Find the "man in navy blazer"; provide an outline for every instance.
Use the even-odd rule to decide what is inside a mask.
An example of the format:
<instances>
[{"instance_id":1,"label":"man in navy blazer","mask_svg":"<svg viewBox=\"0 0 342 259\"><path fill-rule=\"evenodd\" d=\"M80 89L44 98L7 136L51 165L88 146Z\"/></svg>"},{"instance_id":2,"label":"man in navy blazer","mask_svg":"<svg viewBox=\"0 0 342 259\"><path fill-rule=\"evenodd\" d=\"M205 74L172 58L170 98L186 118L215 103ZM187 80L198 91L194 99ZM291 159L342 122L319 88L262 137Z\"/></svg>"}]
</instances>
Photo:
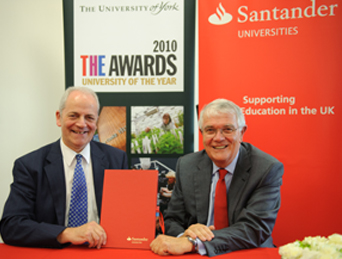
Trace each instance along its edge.
<instances>
[{"instance_id":1,"label":"man in navy blazer","mask_svg":"<svg viewBox=\"0 0 342 259\"><path fill-rule=\"evenodd\" d=\"M13 180L10 193L5 205L3 214L0 224L1 235L5 243L20 246L51 247L63 247L71 243L76 245L86 243L91 247L99 248L105 244L107 239L106 233L97 221L100 217L104 174L104 169L127 169L127 156L125 152L105 144L91 141L95 132L99 109L99 102L97 96L91 89L84 87L69 87L62 97L60 107L56 114L56 121L62 132L61 139L28 154L15 161L13 171ZM84 156L83 163L88 164L87 186L93 195L88 192L88 208L92 200L92 221L78 227L67 227L67 205L70 199L70 184L68 185L68 175L66 171L72 172L75 165L73 156L80 153ZM68 167L73 164L73 168Z\"/></svg>"},{"instance_id":2,"label":"man in navy blazer","mask_svg":"<svg viewBox=\"0 0 342 259\"><path fill-rule=\"evenodd\" d=\"M243 136L247 128L243 113L237 105L225 99L217 99L203 108L200 115L199 125L203 136L204 150L178 158L176 170L176 184L164 218L166 235L159 235L151 244L152 251L160 255L175 254L183 254L189 252L197 252L203 255L213 256L231 252L236 250L260 247L273 247L272 232L280 205L280 187L282 183L283 165L276 159L250 144L242 142ZM228 226L218 229L215 220L215 190L219 169L225 169L229 172L225 177L226 189Z\"/></svg>"}]
</instances>

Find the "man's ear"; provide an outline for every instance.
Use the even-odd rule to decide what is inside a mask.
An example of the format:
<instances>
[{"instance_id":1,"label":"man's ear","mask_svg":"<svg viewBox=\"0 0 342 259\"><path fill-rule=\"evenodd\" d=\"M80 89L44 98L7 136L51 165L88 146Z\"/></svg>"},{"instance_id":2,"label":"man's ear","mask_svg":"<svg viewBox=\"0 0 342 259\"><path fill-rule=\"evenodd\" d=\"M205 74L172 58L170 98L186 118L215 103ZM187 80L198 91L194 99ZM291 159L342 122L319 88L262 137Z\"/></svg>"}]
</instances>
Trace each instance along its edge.
<instances>
[{"instance_id":1,"label":"man's ear","mask_svg":"<svg viewBox=\"0 0 342 259\"><path fill-rule=\"evenodd\" d=\"M247 125L245 125L240 131L240 143L243 142L243 137L247 129Z\"/></svg>"},{"instance_id":2,"label":"man's ear","mask_svg":"<svg viewBox=\"0 0 342 259\"><path fill-rule=\"evenodd\" d=\"M57 110L56 113L56 123L58 127L61 127L61 115L59 110Z\"/></svg>"}]
</instances>

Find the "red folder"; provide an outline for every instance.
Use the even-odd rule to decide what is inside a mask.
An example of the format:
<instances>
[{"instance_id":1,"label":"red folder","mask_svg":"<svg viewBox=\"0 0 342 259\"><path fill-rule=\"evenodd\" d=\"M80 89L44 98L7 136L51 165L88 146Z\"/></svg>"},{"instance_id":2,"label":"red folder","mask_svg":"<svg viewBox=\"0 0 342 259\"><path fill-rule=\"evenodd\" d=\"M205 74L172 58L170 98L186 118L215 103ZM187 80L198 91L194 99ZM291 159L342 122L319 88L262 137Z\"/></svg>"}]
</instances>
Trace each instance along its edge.
<instances>
[{"instance_id":1,"label":"red folder","mask_svg":"<svg viewBox=\"0 0 342 259\"><path fill-rule=\"evenodd\" d=\"M105 170L103 192L101 218L101 225L107 233L107 243L105 247L122 248L150 249L149 245L155 237L156 225L156 217L158 178L158 170Z\"/></svg>"}]
</instances>

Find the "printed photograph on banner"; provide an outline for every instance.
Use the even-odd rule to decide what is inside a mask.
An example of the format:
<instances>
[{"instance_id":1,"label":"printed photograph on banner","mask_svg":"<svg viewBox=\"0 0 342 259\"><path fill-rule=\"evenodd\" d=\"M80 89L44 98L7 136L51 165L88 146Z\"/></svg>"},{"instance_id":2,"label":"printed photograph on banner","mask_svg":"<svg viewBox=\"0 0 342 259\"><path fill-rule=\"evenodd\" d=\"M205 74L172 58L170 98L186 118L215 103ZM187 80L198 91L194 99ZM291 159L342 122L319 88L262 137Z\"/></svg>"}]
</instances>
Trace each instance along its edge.
<instances>
[{"instance_id":1,"label":"printed photograph on banner","mask_svg":"<svg viewBox=\"0 0 342 259\"><path fill-rule=\"evenodd\" d=\"M162 158L140 157L136 158L132 158L131 167L138 170L144 169L145 170L158 170L158 180L157 201L157 205L159 208L159 213L156 214L156 233L162 233L160 228L160 216L162 216L164 212L167 208L172 195L173 190L176 182L176 178L175 171L177 160L179 158Z\"/></svg>"},{"instance_id":2,"label":"printed photograph on banner","mask_svg":"<svg viewBox=\"0 0 342 259\"><path fill-rule=\"evenodd\" d=\"M184 151L184 106L133 106L131 109L131 154L182 154Z\"/></svg>"},{"instance_id":3,"label":"printed photograph on banner","mask_svg":"<svg viewBox=\"0 0 342 259\"><path fill-rule=\"evenodd\" d=\"M97 92L184 92L184 0L161 1L139 0L74 0L74 81L75 85L87 86Z\"/></svg>"},{"instance_id":4,"label":"printed photograph on banner","mask_svg":"<svg viewBox=\"0 0 342 259\"><path fill-rule=\"evenodd\" d=\"M126 152L126 107L122 106L104 106L101 110L98 121L97 130L94 136L94 140L101 142L120 149Z\"/></svg>"}]
</instances>

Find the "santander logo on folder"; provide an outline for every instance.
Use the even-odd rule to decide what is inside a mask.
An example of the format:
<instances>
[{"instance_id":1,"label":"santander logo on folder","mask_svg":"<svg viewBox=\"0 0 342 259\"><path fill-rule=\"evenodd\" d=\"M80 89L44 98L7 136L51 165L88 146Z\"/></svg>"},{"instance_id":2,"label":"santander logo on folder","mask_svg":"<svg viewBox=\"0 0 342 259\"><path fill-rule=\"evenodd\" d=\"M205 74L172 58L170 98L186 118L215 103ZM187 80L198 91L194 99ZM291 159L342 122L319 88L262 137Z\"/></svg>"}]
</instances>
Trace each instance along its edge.
<instances>
[{"instance_id":1,"label":"santander logo on folder","mask_svg":"<svg viewBox=\"0 0 342 259\"><path fill-rule=\"evenodd\" d=\"M127 240L128 241L132 243L133 244L143 244L141 243L145 242L149 241L149 239L144 237L142 238L128 237Z\"/></svg>"}]
</instances>

